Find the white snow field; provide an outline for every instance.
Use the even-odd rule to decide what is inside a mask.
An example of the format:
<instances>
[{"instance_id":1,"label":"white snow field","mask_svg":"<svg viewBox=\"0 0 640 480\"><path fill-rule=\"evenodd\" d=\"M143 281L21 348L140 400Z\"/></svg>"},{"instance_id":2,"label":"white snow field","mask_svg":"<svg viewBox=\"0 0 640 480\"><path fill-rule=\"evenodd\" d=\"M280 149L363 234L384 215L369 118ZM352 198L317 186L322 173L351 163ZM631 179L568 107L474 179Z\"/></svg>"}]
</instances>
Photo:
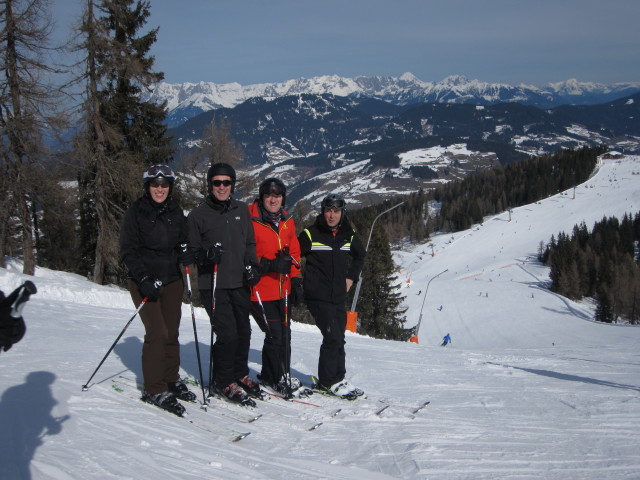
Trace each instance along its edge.
<instances>
[{"instance_id":1,"label":"white snow field","mask_svg":"<svg viewBox=\"0 0 640 480\"><path fill-rule=\"evenodd\" d=\"M143 327L137 317L84 392L82 387L135 310L126 291L94 285L79 276L38 268L35 278L24 276L17 260L0 270L0 288L7 292L31 278L39 289L24 309L27 331L25 338L0 357L0 478L8 480L133 479L440 479L640 479L640 328L623 324L606 325L595 323L593 302L573 302L547 291L548 269L536 263L538 244L584 220L589 228L604 216L619 216L640 211L640 156L603 161L593 178L573 191L563 192L536 204L522 207L488 219L469 231L437 236L426 244L395 252L406 299L408 326L420 321L419 344L384 341L347 333L347 378L368 393L368 399L348 402L313 394L307 401L319 406L290 403L274 398L257 404L262 417L249 425L222 415L243 410L217 401L206 411L187 403L188 419L182 419L139 401L132 386L121 393L111 387L122 376L141 382L140 356ZM292 373L308 383L315 373L321 336L314 326L293 323ZM199 377L190 309L184 305L181 332L183 374ZM209 322L203 309L195 309L202 362L208 361ZM262 333L254 325L250 356L252 376L260 371ZM252 432L247 438L233 443L225 429ZM439 345L446 332L451 334L452 344L444 348ZM415 414L411 412L428 399L431 403Z\"/></svg>"}]
</instances>

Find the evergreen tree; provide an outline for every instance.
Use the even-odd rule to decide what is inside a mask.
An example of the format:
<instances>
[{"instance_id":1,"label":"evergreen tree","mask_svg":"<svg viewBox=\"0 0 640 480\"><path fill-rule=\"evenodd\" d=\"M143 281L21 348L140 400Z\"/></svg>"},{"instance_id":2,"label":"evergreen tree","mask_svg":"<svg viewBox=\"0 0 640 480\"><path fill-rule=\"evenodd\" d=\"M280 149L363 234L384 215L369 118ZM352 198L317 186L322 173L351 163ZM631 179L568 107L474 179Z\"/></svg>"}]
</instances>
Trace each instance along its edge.
<instances>
[{"instance_id":1,"label":"evergreen tree","mask_svg":"<svg viewBox=\"0 0 640 480\"><path fill-rule=\"evenodd\" d=\"M142 90L161 80L164 75L152 71L155 59L148 54L157 37L158 29L153 29L145 34L139 34L150 14L150 2L127 0L88 0L81 30L84 37L79 47L85 52L83 80L85 84L85 100L83 104L83 127L76 140L76 153L82 164L79 179L81 244L85 268L96 283L103 283L109 275L117 279L120 273L118 257L118 240L120 223L127 206L140 192L140 173L146 166L157 163L169 163L172 152L164 123L166 109L164 105L158 106L140 99Z\"/></svg>"},{"instance_id":2,"label":"evergreen tree","mask_svg":"<svg viewBox=\"0 0 640 480\"><path fill-rule=\"evenodd\" d=\"M603 288L597 297L597 301L596 310L595 316L596 320L605 323L611 323L615 320L615 316L613 306L613 302L612 297L609 291Z\"/></svg>"},{"instance_id":3,"label":"evergreen tree","mask_svg":"<svg viewBox=\"0 0 640 480\"><path fill-rule=\"evenodd\" d=\"M580 299L586 296L595 298L597 302L596 315L597 320L610 323L621 317L633 324L638 323L640 298L640 267L636 259L636 252L639 239L630 215L625 215L621 223L617 218L604 218L595 224L590 234L584 223L575 226L571 237L564 233L559 233L557 242L553 236L541 259L550 267L551 290L573 299Z\"/></svg>"},{"instance_id":4,"label":"evergreen tree","mask_svg":"<svg viewBox=\"0 0 640 480\"><path fill-rule=\"evenodd\" d=\"M357 307L360 324L359 332L377 338L407 341L412 334L412 330L404 328L406 309L401 308L401 304L404 299L399 292L398 277L394 274L395 270L390 247L386 233L383 228L377 228L373 232L368 253L364 264L360 294Z\"/></svg>"},{"instance_id":5,"label":"evergreen tree","mask_svg":"<svg viewBox=\"0 0 640 480\"><path fill-rule=\"evenodd\" d=\"M37 170L47 155L43 138L44 131L51 128L56 116L54 112L58 92L49 81L58 70L52 66L49 60L50 49L48 48L50 29L48 6L46 0L5 0L0 3L0 67L2 74L0 81L0 265L4 265L4 257L8 252L10 234L22 239L19 249L23 257L23 272L31 275L35 273L36 257L34 235L37 231ZM17 219L19 227L10 232L12 215Z\"/></svg>"}]
</instances>

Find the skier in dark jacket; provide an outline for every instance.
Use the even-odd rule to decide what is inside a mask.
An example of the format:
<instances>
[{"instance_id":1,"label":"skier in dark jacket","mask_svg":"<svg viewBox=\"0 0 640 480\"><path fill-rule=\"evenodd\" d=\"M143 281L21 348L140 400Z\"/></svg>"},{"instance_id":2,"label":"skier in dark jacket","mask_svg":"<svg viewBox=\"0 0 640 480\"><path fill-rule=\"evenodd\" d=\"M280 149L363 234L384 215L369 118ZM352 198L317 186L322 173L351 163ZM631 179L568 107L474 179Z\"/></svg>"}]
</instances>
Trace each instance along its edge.
<instances>
[{"instance_id":1,"label":"skier in dark jacket","mask_svg":"<svg viewBox=\"0 0 640 480\"><path fill-rule=\"evenodd\" d=\"M321 202L321 214L317 216L315 223L304 230L299 236L301 254L306 257L303 287L306 304L323 336L319 359L318 372L319 387L335 395L350 398L364 394L361 390L356 388L345 380L345 339L346 317L345 301L347 293L358 278L364 264L365 249L353 230L346 216L346 202L340 197L332 193Z\"/></svg>"},{"instance_id":2,"label":"skier in dark jacket","mask_svg":"<svg viewBox=\"0 0 640 480\"><path fill-rule=\"evenodd\" d=\"M178 399L191 401L196 399L179 377L180 358L179 331L184 284L180 264L187 265L193 262L193 255L186 249L187 233L186 218L178 203L171 198L175 177L173 171L166 165L154 165L143 174L144 186L144 195L133 203L126 211L120 235L120 251L122 260L129 273L128 287L133 301L137 308L145 297L146 303L139 313L145 328L145 334L142 352L142 368L144 380L143 400L180 415L185 411Z\"/></svg>"},{"instance_id":3,"label":"skier in dark jacket","mask_svg":"<svg viewBox=\"0 0 640 480\"><path fill-rule=\"evenodd\" d=\"M207 175L207 194L205 201L188 214L189 247L195 254L198 271L198 285L201 300L209 316L216 339L211 351L210 390L217 392L234 402L250 405L254 403L248 395L260 397L259 385L249 377L248 359L251 331L249 318L250 302L250 288L260 280L254 233L247 204L232 198L236 179L235 168L225 163L215 163L209 169Z\"/></svg>"}]
</instances>

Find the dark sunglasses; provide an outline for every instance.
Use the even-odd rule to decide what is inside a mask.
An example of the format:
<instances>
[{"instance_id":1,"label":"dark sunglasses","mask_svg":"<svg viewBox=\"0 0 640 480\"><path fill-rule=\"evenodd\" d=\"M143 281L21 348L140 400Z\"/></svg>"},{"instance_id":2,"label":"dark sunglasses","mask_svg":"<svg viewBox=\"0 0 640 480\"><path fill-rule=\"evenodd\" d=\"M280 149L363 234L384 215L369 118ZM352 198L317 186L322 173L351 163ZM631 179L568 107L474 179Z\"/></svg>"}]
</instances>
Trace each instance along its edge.
<instances>
[{"instance_id":1,"label":"dark sunglasses","mask_svg":"<svg viewBox=\"0 0 640 480\"><path fill-rule=\"evenodd\" d=\"M150 183L150 186L154 188L169 188L170 186L171 185L167 182L160 182L154 181Z\"/></svg>"},{"instance_id":2,"label":"dark sunglasses","mask_svg":"<svg viewBox=\"0 0 640 480\"><path fill-rule=\"evenodd\" d=\"M214 186L219 187L222 185L223 186L227 187L231 185L233 181L229 180L213 180L212 183Z\"/></svg>"}]
</instances>

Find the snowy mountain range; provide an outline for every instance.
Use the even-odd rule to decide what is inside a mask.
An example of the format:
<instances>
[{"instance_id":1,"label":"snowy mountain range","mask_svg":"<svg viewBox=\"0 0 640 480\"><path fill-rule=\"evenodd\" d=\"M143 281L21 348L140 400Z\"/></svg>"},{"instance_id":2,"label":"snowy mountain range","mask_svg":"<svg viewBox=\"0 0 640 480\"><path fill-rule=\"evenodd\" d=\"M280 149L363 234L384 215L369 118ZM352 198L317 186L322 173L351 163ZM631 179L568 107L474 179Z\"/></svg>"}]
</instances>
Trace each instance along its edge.
<instances>
[{"instance_id":1,"label":"snowy mountain range","mask_svg":"<svg viewBox=\"0 0 640 480\"><path fill-rule=\"evenodd\" d=\"M137 316L126 331L122 329L135 311L127 290L93 284L81 276L38 267L34 277L23 275L21 261L7 257L7 268L0 268L0 289L9 292L28 279L39 288L25 307L26 337L0 356L0 478L9 480L200 479L419 480L502 480L525 479L564 480L638 480L640 441L640 327L622 323L605 325L594 321L595 305L590 300L575 302L548 291L549 269L536 260L537 244L584 221L589 228L604 217L637 213L640 208L640 157L627 156L619 160L603 160L589 180L572 191L561 192L539 202L513 209L490 217L467 231L433 236L430 241L393 251L409 326L419 323L419 344L379 340L348 332L345 344L348 380L365 390L369 398L348 402L314 394L303 404L272 398L249 410L214 398L206 412L196 404L187 404L187 418L179 418L140 401L137 387L118 388L125 382L143 382L140 359L145 329ZM182 305L181 375L198 379L197 341L202 365L208 364L210 322L204 309ZM316 372L321 336L316 326L297 323L293 308L291 373L308 383ZM255 378L260 371L263 334L254 324L249 359L250 374ZM85 383L121 330L124 334L83 392ZM241 430L252 434L234 444L230 435ZM453 342L445 349L438 345L448 332ZM262 415L256 422L244 423L247 414ZM415 412L427 399L431 404Z\"/></svg>"},{"instance_id":2,"label":"snowy mountain range","mask_svg":"<svg viewBox=\"0 0 640 480\"><path fill-rule=\"evenodd\" d=\"M280 176L290 187L288 198L290 205L301 199L313 202L329 191L341 191L357 204L375 203L394 195L432 188L440 183L462 178L469 173L518 161L529 156L549 154L567 148L601 145L629 153L640 150L640 106L640 93L598 105L573 106L567 105L547 110L514 102L488 105L425 103L402 107L372 98L311 94L292 95L270 99L254 97L232 108L222 108L203 113L170 130L177 148L177 155L203 148L202 132L214 121L228 123L233 138L242 146L245 165L241 174L249 188L238 187L237 191L250 199L255 193L253 187L268 176ZM201 168L207 168L203 157Z\"/></svg>"},{"instance_id":3,"label":"snowy mountain range","mask_svg":"<svg viewBox=\"0 0 640 480\"><path fill-rule=\"evenodd\" d=\"M517 102L542 108L548 108L564 104L584 105L601 103L640 92L640 82L628 82L612 84L581 82L575 79L538 86L521 84L516 86L472 80L458 75L448 77L438 82L425 82L408 72L396 77L377 76L348 78L332 75L294 79L282 82L257 84L243 86L238 83L218 84L211 82L173 84L160 82L144 99L159 103L166 101L169 112L168 120L169 126L176 126L203 112L224 107L231 108L253 97L276 98L289 95L310 94L329 94L340 96L376 98L397 105L407 105L419 103L470 103L485 105L503 102Z\"/></svg>"}]
</instances>

